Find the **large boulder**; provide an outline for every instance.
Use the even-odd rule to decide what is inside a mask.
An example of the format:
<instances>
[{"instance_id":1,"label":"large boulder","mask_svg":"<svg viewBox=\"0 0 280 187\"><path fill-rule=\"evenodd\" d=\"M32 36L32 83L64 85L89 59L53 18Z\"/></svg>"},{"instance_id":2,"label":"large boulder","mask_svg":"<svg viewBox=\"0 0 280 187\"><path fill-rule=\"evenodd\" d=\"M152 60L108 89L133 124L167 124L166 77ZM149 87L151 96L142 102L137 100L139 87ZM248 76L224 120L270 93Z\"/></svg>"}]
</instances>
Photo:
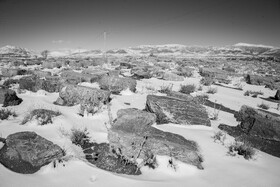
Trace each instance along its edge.
<instances>
[{"instance_id":1,"label":"large boulder","mask_svg":"<svg viewBox=\"0 0 280 187\"><path fill-rule=\"evenodd\" d=\"M63 79L69 80L68 83L69 81L77 83L84 82L92 82L91 80L95 78L95 75L88 74L76 72L71 70L65 70L67 71L63 71L60 75Z\"/></svg>"},{"instance_id":2,"label":"large boulder","mask_svg":"<svg viewBox=\"0 0 280 187\"><path fill-rule=\"evenodd\" d=\"M22 101L22 99L18 97L15 91L8 89L6 89L0 88L0 104L3 104L3 107L19 105Z\"/></svg>"},{"instance_id":3,"label":"large boulder","mask_svg":"<svg viewBox=\"0 0 280 187\"><path fill-rule=\"evenodd\" d=\"M209 118L205 108L196 101L194 99L192 96L185 96L185 97L180 94L174 94L171 96L165 96L147 95L146 108L145 110L156 114L157 118L157 123L160 124L169 123L173 123L185 125L200 125L211 126Z\"/></svg>"},{"instance_id":4,"label":"large boulder","mask_svg":"<svg viewBox=\"0 0 280 187\"><path fill-rule=\"evenodd\" d=\"M84 74L91 77L90 82L98 82L101 78L109 73L110 72L106 70L96 69L86 69L82 71L82 74Z\"/></svg>"},{"instance_id":5,"label":"large boulder","mask_svg":"<svg viewBox=\"0 0 280 187\"><path fill-rule=\"evenodd\" d=\"M0 162L6 167L12 171L25 174L29 174L34 173L39 170L42 166L46 165L55 160L59 159L63 156L63 150L57 145L38 135L34 132L20 132L9 135L6 139L5 143L0 152Z\"/></svg>"},{"instance_id":6,"label":"large boulder","mask_svg":"<svg viewBox=\"0 0 280 187\"><path fill-rule=\"evenodd\" d=\"M5 68L1 68L1 74L5 77L12 77L18 75L23 75L30 74L30 71L23 69L15 69Z\"/></svg>"},{"instance_id":7,"label":"large boulder","mask_svg":"<svg viewBox=\"0 0 280 187\"><path fill-rule=\"evenodd\" d=\"M247 74L245 77L246 83L254 85L263 85L268 88L273 89L280 89L280 83L277 77L268 77L257 75L253 75Z\"/></svg>"},{"instance_id":8,"label":"large boulder","mask_svg":"<svg viewBox=\"0 0 280 187\"><path fill-rule=\"evenodd\" d=\"M238 113L234 115L240 123L237 127L228 126L223 124L219 125L219 128L225 131L232 136L241 138L251 143L254 147L259 149L272 155L280 157L280 148L279 150L280 142L280 115L261 110L255 109L249 106L243 105Z\"/></svg>"},{"instance_id":9,"label":"large boulder","mask_svg":"<svg viewBox=\"0 0 280 187\"><path fill-rule=\"evenodd\" d=\"M129 109L122 109L117 112L117 118L115 122L109 132L108 137L109 143L112 147L126 158L130 160L135 160L138 158L146 159L147 154L170 156L183 162L189 164L196 166L200 169L204 169L201 164L202 158L199 152L197 144L193 141L187 140L183 137L179 135L168 132L165 132L151 126L153 124L156 122L156 115L145 111L138 110L138 109L131 108Z\"/></svg>"},{"instance_id":10,"label":"large boulder","mask_svg":"<svg viewBox=\"0 0 280 187\"><path fill-rule=\"evenodd\" d=\"M120 92L124 90L129 89L133 92L137 91L136 90L136 86L137 84L136 80L129 78L125 77L107 76L103 76L98 82L101 89L110 91L111 92L115 94L119 94Z\"/></svg>"},{"instance_id":11,"label":"large boulder","mask_svg":"<svg viewBox=\"0 0 280 187\"><path fill-rule=\"evenodd\" d=\"M33 92L37 92L39 90L44 90L51 93L55 92L59 92L61 88L62 88L64 84L64 80L59 77L52 76L48 76L43 78L41 78L35 75L31 75L33 76L22 77L19 81L19 88L22 89L28 90Z\"/></svg>"},{"instance_id":12,"label":"large boulder","mask_svg":"<svg viewBox=\"0 0 280 187\"><path fill-rule=\"evenodd\" d=\"M277 90L277 91L274 98L276 99L274 100L280 100L280 90Z\"/></svg>"},{"instance_id":13,"label":"large boulder","mask_svg":"<svg viewBox=\"0 0 280 187\"><path fill-rule=\"evenodd\" d=\"M177 75L177 74L165 72L162 77L162 79L169 81L184 81L184 77L182 76Z\"/></svg>"},{"instance_id":14,"label":"large boulder","mask_svg":"<svg viewBox=\"0 0 280 187\"><path fill-rule=\"evenodd\" d=\"M59 97L54 104L70 106L81 104L81 108L82 112L85 110L89 113L94 113L101 107L105 104L109 102L110 98L110 92L94 88L87 87L83 86L73 85L67 85L60 90Z\"/></svg>"}]
</instances>

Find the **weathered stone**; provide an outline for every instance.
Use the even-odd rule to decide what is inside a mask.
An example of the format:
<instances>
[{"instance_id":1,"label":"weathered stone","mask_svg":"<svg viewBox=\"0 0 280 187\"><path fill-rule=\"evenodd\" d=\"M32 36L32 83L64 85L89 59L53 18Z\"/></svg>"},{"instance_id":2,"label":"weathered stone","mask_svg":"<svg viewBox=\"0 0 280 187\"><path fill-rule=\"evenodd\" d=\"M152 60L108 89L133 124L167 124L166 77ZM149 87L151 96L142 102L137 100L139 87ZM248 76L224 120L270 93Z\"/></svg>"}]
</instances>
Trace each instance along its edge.
<instances>
[{"instance_id":1,"label":"weathered stone","mask_svg":"<svg viewBox=\"0 0 280 187\"><path fill-rule=\"evenodd\" d=\"M251 136L258 136L259 138L276 141L280 141L280 116L275 116L265 111L261 111L245 105L243 105L240 110L237 114L235 114L236 119L240 122L240 127L243 131Z\"/></svg>"},{"instance_id":2,"label":"weathered stone","mask_svg":"<svg viewBox=\"0 0 280 187\"><path fill-rule=\"evenodd\" d=\"M44 90L50 92L50 93L55 92L59 92L59 91L63 86L63 79L62 79L59 77L54 77L50 76L42 78L37 77L39 76L33 75L32 76L24 77L22 77L19 81L19 88L21 89L25 89L33 92L37 92L39 90Z\"/></svg>"},{"instance_id":3,"label":"weathered stone","mask_svg":"<svg viewBox=\"0 0 280 187\"><path fill-rule=\"evenodd\" d=\"M88 76L89 74L90 78L90 82L98 82L101 78L109 73L110 72L106 70L94 69L86 69L82 71L82 74L86 74Z\"/></svg>"},{"instance_id":4,"label":"weathered stone","mask_svg":"<svg viewBox=\"0 0 280 187\"><path fill-rule=\"evenodd\" d=\"M280 100L280 90L277 90L277 91L274 98L277 100Z\"/></svg>"},{"instance_id":5,"label":"weathered stone","mask_svg":"<svg viewBox=\"0 0 280 187\"><path fill-rule=\"evenodd\" d=\"M36 70L35 70L31 73L41 78L51 76L51 72Z\"/></svg>"},{"instance_id":6,"label":"weathered stone","mask_svg":"<svg viewBox=\"0 0 280 187\"><path fill-rule=\"evenodd\" d=\"M249 75L249 74L245 77L246 83L254 85L263 85L268 88L273 89L277 88L276 89L280 88L279 85L279 83L276 83L273 77L267 77L256 75Z\"/></svg>"},{"instance_id":7,"label":"weathered stone","mask_svg":"<svg viewBox=\"0 0 280 187\"><path fill-rule=\"evenodd\" d=\"M148 112L133 109L122 109L117 112L117 118L115 122L110 130L108 134L108 139L111 146L117 151L128 159L133 160L139 158L145 159L147 153L151 153L154 155L172 156L172 157L188 164L196 166L200 169L204 169L201 164L202 158L199 152L196 142L187 140L183 137L179 135L168 132L165 132L151 126L156 120L156 115Z\"/></svg>"},{"instance_id":8,"label":"weathered stone","mask_svg":"<svg viewBox=\"0 0 280 187\"><path fill-rule=\"evenodd\" d=\"M266 111L260 110L255 109L248 106L243 105L238 113L234 115L240 123L239 125L234 127L223 124L219 125L219 129L226 131L229 135L249 142L254 147L269 154L280 157L280 125L279 127L280 121L280 116L276 114L270 113Z\"/></svg>"},{"instance_id":9,"label":"weathered stone","mask_svg":"<svg viewBox=\"0 0 280 187\"><path fill-rule=\"evenodd\" d=\"M129 89L133 92L137 91L136 90L136 84L137 84L136 80L129 78L125 77L107 76L103 76L98 82L101 89L110 91L111 92L115 94L119 94L120 92L124 90Z\"/></svg>"},{"instance_id":10,"label":"weathered stone","mask_svg":"<svg viewBox=\"0 0 280 187\"><path fill-rule=\"evenodd\" d=\"M209 121L208 115L205 108L192 99L192 97L185 98L183 99L178 97L160 96L152 95L148 95L147 98L146 104L146 108L145 110L156 114L157 118L157 124L170 123L168 122L186 125L200 125L211 126L210 119Z\"/></svg>"},{"instance_id":11,"label":"weathered stone","mask_svg":"<svg viewBox=\"0 0 280 187\"><path fill-rule=\"evenodd\" d=\"M48 164L54 160L59 159L63 156L63 152L61 148L57 145L56 145L42 137L38 135L34 132L20 132L9 135L6 139L3 147L0 151L0 162L6 167L11 170L15 172L27 174L34 173L40 169L43 166Z\"/></svg>"},{"instance_id":12,"label":"weathered stone","mask_svg":"<svg viewBox=\"0 0 280 187\"><path fill-rule=\"evenodd\" d=\"M142 173L141 172L137 166L137 164L132 162L117 154L116 153L113 149L111 149L109 144L108 143L104 143L98 144L96 143L86 142L82 147L86 156L86 159L97 167L104 170L112 172L121 174L134 175L139 175Z\"/></svg>"},{"instance_id":13,"label":"weathered stone","mask_svg":"<svg viewBox=\"0 0 280 187\"><path fill-rule=\"evenodd\" d=\"M162 78L165 80L170 81L184 81L184 77L182 76L181 76L171 73L166 72L164 73Z\"/></svg>"},{"instance_id":14,"label":"weathered stone","mask_svg":"<svg viewBox=\"0 0 280 187\"><path fill-rule=\"evenodd\" d=\"M91 82L91 79L94 78L95 78L95 76L90 74L85 74L76 72L71 70L66 70L68 71L64 71L59 75L63 78L67 80L69 79L70 80L76 80L74 81L78 83L83 82Z\"/></svg>"},{"instance_id":15,"label":"weathered stone","mask_svg":"<svg viewBox=\"0 0 280 187\"><path fill-rule=\"evenodd\" d=\"M31 73L27 70L23 69L13 69L5 68L1 68L1 72L4 77L12 77L18 75L25 75Z\"/></svg>"},{"instance_id":16,"label":"weathered stone","mask_svg":"<svg viewBox=\"0 0 280 187\"><path fill-rule=\"evenodd\" d=\"M3 104L3 107L19 105L22 101L22 99L18 97L17 96L15 91L8 89L6 89L0 88L0 104Z\"/></svg>"},{"instance_id":17,"label":"weathered stone","mask_svg":"<svg viewBox=\"0 0 280 187\"><path fill-rule=\"evenodd\" d=\"M72 106L74 105L81 104L81 112L84 112L85 109L88 113L95 113L96 111L110 100L110 92L94 88L87 87L83 86L73 85L68 85L66 86L60 90L59 97L55 103L55 104L60 105Z\"/></svg>"},{"instance_id":18,"label":"weathered stone","mask_svg":"<svg viewBox=\"0 0 280 187\"><path fill-rule=\"evenodd\" d=\"M137 70L139 71L134 72L133 77L134 78L138 80L143 79L148 79L152 77L152 73L148 71L141 70Z\"/></svg>"}]
</instances>

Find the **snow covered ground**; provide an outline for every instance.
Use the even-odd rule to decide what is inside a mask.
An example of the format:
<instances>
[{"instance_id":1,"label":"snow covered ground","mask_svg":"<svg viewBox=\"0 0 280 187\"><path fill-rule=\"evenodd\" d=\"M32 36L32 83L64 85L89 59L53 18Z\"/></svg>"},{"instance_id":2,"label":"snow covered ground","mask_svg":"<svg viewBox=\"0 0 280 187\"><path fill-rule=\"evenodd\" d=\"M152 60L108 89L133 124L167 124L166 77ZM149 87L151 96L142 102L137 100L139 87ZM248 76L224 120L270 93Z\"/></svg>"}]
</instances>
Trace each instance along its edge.
<instances>
[{"instance_id":1,"label":"snow covered ground","mask_svg":"<svg viewBox=\"0 0 280 187\"><path fill-rule=\"evenodd\" d=\"M67 153L71 158L66 162L59 164L55 169L51 163L43 168L35 174L20 174L10 171L0 164L0 187L21 186L59 187L64 186L71 187L82 186L80 187L95 186L131 186L135 187L150 186L158 186L162 187L167 186L217 186L280 186L280 158L275 157L259 151L253 160L246 160L242 157L234 157L227 155L227 146L234 140L228 134L224 145L214 142L212 136L218 129L217 127L221 122L235 127L238 123L232 114L220 111L219 119L215 121L211 121L212 127L200 126L183 126L172 124L159 125L155 128L179 134L186 138L197 142L201 150L204 160L203 165L205 170L199 170L195 167L177 161L177 171L168 166L168 158L164 157L157 157L159 167L154 170L144 167L141 170L143 175L137 176L118 175L99 169L85 161L81 148L72 144L67 136L67 132L73 128L87 128L93 141L98 142L108 142L107 137L107 129L105 125L109 120L107 108L93 116L82 117L78 115L78 106L69 107L65 106L57 106L52 103L58 98L58 93L48 93L40 90L36 93L28 92L17 95L23 99L23 103L17 106L11 107L19 116L8 120L0 121L0 136L5 137L12 133L23 131L34 131L40 135L66 149ZM111 110L114 119L116 117L116 113L119 109L128 108L135 108L144 109L147 95L152 90L146 89L153 87L158 88L163 85L173 84L173 90L178 90L181 84L186 84L193 83L198 85L200 77L196 74L193 78L187 78L181 82L175 82L159 80L154 78L147 80L138 81L136 94L126 91L119 95L113 95ZM244 104L254 107L263 102L270 105L269 111L280 114L276 109L276 104L268 101L264 101L260 98L254 98L243 95L244 91L249 90L264 91L263 97L273 96L275 92L261 86L245 85L242 91L232 89L213 85L219 89L216 94L210 95L210 100L214 101L234 110L238 110ZM23 125L19 125L27 112L37 108L43 108L55 110L59 110L63 115L55 118L54 123L43 126L38 126L34 120ZM87 86L97 87L99 85L87 83L83 83ZM203 91L192 94L195 95L206 91L208 87L204 87ZM213 109L207 107L209 114L213 114Z\"/></svg>"}]
</instances>

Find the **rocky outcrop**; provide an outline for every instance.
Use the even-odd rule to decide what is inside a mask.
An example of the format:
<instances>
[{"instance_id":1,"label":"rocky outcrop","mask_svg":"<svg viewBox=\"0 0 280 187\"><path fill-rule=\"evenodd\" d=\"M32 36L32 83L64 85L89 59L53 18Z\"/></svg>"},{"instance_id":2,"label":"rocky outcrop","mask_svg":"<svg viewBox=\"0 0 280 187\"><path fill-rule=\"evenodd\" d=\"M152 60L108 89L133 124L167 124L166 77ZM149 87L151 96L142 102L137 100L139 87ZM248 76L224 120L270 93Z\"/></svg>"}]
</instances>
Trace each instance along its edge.
<instances>
[{"instance_id":1,"label":"rocky outcrop","mask_svg":"<svg viewBox=\"0 0 280 187\"><path fill-rule=\"evenodd\" d=\"M140 169L137 167L137 163L134 163L126 159L121 155L117 154L115 150L110 148L110 145L107 143L103 143L99 144L90 142L86 142L82 147L88 161L89 162L99 168L108 171L120 174L133 175L140 175L141 173Z\"/></svg>"},{"instance_id":2,"label":"rocky outcrop","mask_svg":"<svg viewBox=\"0 0 280 187\"><path fill-rule=\"evenodd\" d=\"M124 90L129 89L133 92L137 91L136 90L136 86L137 84L136 80L129 78L125 77L107 76L103 76L98 82L101 89L110 91L111 92L115 94L119 94L120 92Z\"/></svg>"},{"instance_id":3,"label":"rocky outcrop","mask_svg":"<svg viewBox=\"0 0 280 187\"><path fill-rule=\"evenodd\" d=\"M184 77L182 76L177 75L173 73L171 73L165 72L162 77L163 80L172 81L184 81Z\"/></svg>"},{"instance_id":4,"label":"rocky outcrop","mask_svg":"<svg viewBox=\"0 0 280 187\"><path fill-rule=\"evenodd\" d=\"M18 97L15 91L8 89L6 89L0 88L0 104L3 104L3 107L19 105L22 101L22 99Z\"/></svg>"},{"instance_id":5,"label":"rocky outcrop","mask_svg":"<svg viewBox=\"0 0 280 187\"><path fill-rule=\"evenodd\" d=\"M199 72L201 76L214 79L216 81L227 84L231 81L228 79L229 73L229 72L219 69L215 68L206 68L204 67L199 69Z\"/></svg>"},{"instance_id":6,"label":"rocky outcrop","mask_svg":"<svg viewBox=\"0 0 280 187\"><path fill-rule=\"evenodd\" d=\"M25 174L29 174L37 172L42 166L46 165L55 160L59 159L63 156L63 152L61 148L57 145L56 145L42 137L38 135L34 132L17 132L19 133L12 134L7 137L4 145L0 151L0 162L6 167L12 171Z\"/></svg>"},{"instance_id":7,"label":"rocky outcrop","mask_svg":"<svg viewBox=\"0 0 280 187\"><path fill-rule=\"evenodd\" d=\"M90 82L97 82L104 76L108 75L109 71L100 69L86 69L82 71L82 74L84 74L91 77L90 80Z\"/></svg>"},{"instance_id":8,"label":"rocky outcrop","mask_svg":"<svg viewBox=\"0 0 280 187\"><path fill-rule=\"evenodd\" d=\"M276 100L280 100L280 90L277 90L277 91L274 98Z\"/></svg>"},{"instance_id":9,"label":"rocky outcrop","mask_svg":"<svg viewBox=\"0 0 280 187\"><path fill-rule=\"evenodd\" d=\"M145 110L156 114L158 124L171 123L186 125L200 125L211 126L209 118L205 108L196 101L190 96L184 96L186 97L180 96L165 96L147 95L146 108Z\"/></svg>"},{"instance_id":10,"label":"rocky outcrop","mask_svg":"<svg viewBox=\"0 0 280 187\"><path fill-rule=\"evenodd\" d=\"M220 125L219 128L226 131L231 135L235 137L241 137L246 140L250 142L254 147L259 149L270 154L280 157L280 152L279 148L280 142L280 115L270 113L266 111L255 109L245 105L243 105L238 113L234 115L240 123L237 127L233 127L225 125Z\"/></svg>"},{"instance_id":11,"label":"rocky outcrop","mask_svg":"<svg viewBox=\"0 0 280 187\"><path fill-rule=\"evenodd\" d=\"M62 105L71 106L79 104L81 104L81 108L82 112L85 110L89 113L95 113L96 111L110 100L110 92L94 88L87 87L83 86L73 85L68 85L61 89L61 90L59 94L59 98L56 100L55 104Z\"/></svg>"},{"instance_id":12,"label":"rocky outcrop","mask_svg":"<svg viewBox=\"0 0 280 187\"><path fill-rule=\"evenodd\" d=\"M168 132L165 132L151 126L153 124L156 122L156 115L145 111L138 110L138 109L131 108L129 109L122 109L117 112L117 118L109 132L108 135L109 144L118 152L126 158L130 160L135 160L138 158L147 159L147 154L170 156L183 162L189 164L196 166L200 169L204 169L201 164L202 158L199 152L197 144L193 141L187 140L183 137L179 135Z\"/></svg>"},{"instance_id":13,"label":"rocky outcrop","mask_svg":"<svg viewBox=\"0 0 280 187\"><path fill-rule=\"evenodd\" d=\"M22 89L28 90L33 92L37 92L39 90L44 90L51 93L55 92L59 92L59 90L63 87L64 83L63 84L64 80L59 77L50 76L42 78L37 77L39 76L33 75L32 76L24 77L22 77L19 81L19 88Z\"/></svg>"},{"instance_id":14,"label":"rocky outcrop","mask_svg":"<svg viewBox=\"0 0 280 187\"><path fill-rule=\"evenodd\" d=\"M245 76L246 83L254 85L263 85L267 88L274 89L280 89L280 83L277 77L267 77L256 75L251 75L249 74Z\"/></svg>"}]
</instances>

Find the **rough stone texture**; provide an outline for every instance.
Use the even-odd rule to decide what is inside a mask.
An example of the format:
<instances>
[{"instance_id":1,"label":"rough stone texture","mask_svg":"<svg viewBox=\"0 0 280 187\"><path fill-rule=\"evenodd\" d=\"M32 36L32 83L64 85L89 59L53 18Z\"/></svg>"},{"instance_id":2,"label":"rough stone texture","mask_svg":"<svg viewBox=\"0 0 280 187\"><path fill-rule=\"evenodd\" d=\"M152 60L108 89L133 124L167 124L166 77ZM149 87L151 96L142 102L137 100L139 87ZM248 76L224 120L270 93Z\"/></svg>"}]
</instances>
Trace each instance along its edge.
<instances>
[{"instance_id":1,"label":"rough stone texture","mask_svg":"<svg viewBox=\"0 0 280 187\"><path fill-rule=\"evenodd\" d=\"M194 100L193 97L189 97L179 98L177 95L176 97L164 96L148 95L147 98L146 104L146 108L145 110L156 114L157 118L157 123L159 124L170 123L168 122L175 123L185 125L200 125L211 126L211 124L207 113L205 108Z\"/></svg>"},{"instance_id":2,"label":"rough stone texture","mask_svg":"<svg viewBox=\"0 0 280 187\"><path fill-rule=\"evenodd\" d=\"M280 83L278 82L276 82L276 78L272 77L267 77L256 75L249 75L249 74L245 77L246 83L254 85L265 85L265 87L272 89L280 89Z\"/></svg>"},{"instance_id":3,"label":"rough stone texture","mask_svg":"<svg viewBox=\"0 0 280 187\"><path fill-rule=\"evenodd\" d=\"M134 71L133 78L134 78L138 80L143 79L148 79L152 77L152 72L149 71L139 70L135 72Z\"/></svg>"},{"instance_id":4,"label":"rough stone texture","mask_svg":"<svg viewBox=\"0 0 280 187\"><path fill-rule=\"evenodd\" d=\"M196 166L200 169L204 169L201 164L202 160L196 142L187 140L183 137L179 135L168 132L165 132L151 126L156 120L155 114L150 113L136 109L130 108L132 109L122 109L117 112L117 118L115 122L109 132L108 135L109 144L128 159L132 160L138 158L144 159L148 152L152 152L153 155L159 155L170 156L183 162Z\"/></svg>"},{"instance_id":5,"label":"rough stone texture","mask_svg":"<svg viewBox=\"0 0 280 187\"><path fill-rule=\"evenodd\" d=\"M184 77L182 76L177 75L172 73L165 72L163 75L162 79L169 81L184 81Z\"/></svg>"},{"instance_id":6,"label":"rough stone texture","mask_svg":"<svg viewBox=\"0 0 280 187\"><path fill-rule=\"evenodd\" d=\"M240 110L236 115L235 113L235 117L240 123L240 127L243 131L251 136L256 136L263 139L276 141L280 141L280 116L277 117L270 114L264 111L261 111L250 107L245 105L243 105Z\"/></svg>"},{"instance_id":7,"label":"rough stone texture","mask_svg":"<svg viewBox=\"0 0 280 187\"><path fill-rule=\"evenodd\" d=\"M36 70L35 70L31 73L41 78L46 77L47 77L51 76L51 72Z\"/></svg>"},{"instance_id":8,"label":"rough stone texture","mask_svg":"<svg viewBox=\"0 0 280 187\"><path fill-rule=\"evenodd\" d=\"M19 88L21 89L25 89L33 92L37 92L39 90L43 90L47 91L51 93L55 92L59 92L61 88L62 88L64 84L64 80L59 77L54 77L50 76L42 78L37 77L39 76L33 75L32 76L24 77L19 80Z\"/></svg>"},{"instance_id":9,"label":"rough stone texture","mask_svg":"<svg viewBox=\"0 0 280 187\"><path fill-rule=\"evenodd\" d=\"M64 71L59 75L63 78L67 80L73 80L70 82L77 82L75 83L86 82L93 82L90 80L95 78L95 76L94 75L81 73L75 72L71 70L66 70L68 71Z\"/></svg>"},{"instance_id":10,"label":"rough stone texture","mask_svg":"<svg viewBox=\"0 0 280 187\"><path fill-rule=\"evenodd\" d=\"M280 157L280 148L279 150L280 144L280 116L276 114L265 112L267 111L262 111L243 105L238 113L234 115L240 123L238 126L234 127L222 124L218 126L220 129L226 131L229 135L243 139L251 143L253 147L254 147L269 154L271 154L275 156Z\"/></svg>"},{"instance_id":11,"label":"rough stone texture","mask_svg":"<svg viewBox=\"0 0 280 187\"><path fill-rule=\"evenodd\" d=\"M91 78L90 77L90 82L98 82L103 76L108 75L109 71L100 69L86 69L82 71L82 75L83 74L90 76Z\"/></svg>"},{"instance_id":12,"label":"rough stone texture","mask_svg":"<svg viewBox=\"0 0 280 187\"><path fill-rule=\"evenodd\" d=\"M1 68L1 72L4 77L12 77L18 75L25 75L31 73L27 70L23 69L13 69L5 68Z\"/></svg>"},{"instance_id":13,"label":"rough stone texture","mask_svg":"<svg viewBox=\"0 0 280 187\"><path fill-rule=\"evenodd\" d=\"M61 105L72 106L77 104L81 104L81 108L82 112L85 110L89 113L95 113L96 111L110 100L110 92L94 88L87 87L83 86L73 85L68 85L61 89L61 90L59 94L59 97L55 103L56 104Z\"/></svg>"},{"instance_id":14,"label":"rough stone texture","mask_svg":"<svg viewBox=\"0 0 280 187\"><path fill-rule=\"evenodd\" d=\"M199 71L201 75L201 76L205 77L209 77L214 79L215 80L219 82L228 84L230 82L229 78L228 80L229 72L219 69L215 68L200 68Z\"/></svg>"},{"instance_id":15,"label":"rough stone texture","mask_svg":"<svg viewBox=\"0 0 280 187\"><path fill-rule=\"evenodd\" d=\"M277 91L274 98L277 100L280 100L280 90L277 90Z\"/></svg>"},{"instance_id":16,"label":"rough stone texture","mask_svg":"<svg viewBox=\"0 0 280 187\"><path fill-rule=\"evenodd\" d=\"M101 89L110 91L111 92L115 94L119 94L120 92L129 88L132 92L134 92L136 91L136 87L137 83L136 80L129 78L125 77L107 76L103 76L98 82Z\"/></svg>"},{"instance_id":17,"label":"rough stone texture","mask_svg":"<svg viewBox=\"0 0 280 187\"><path fill-rule=\"evenodd\" d=\"M6 138L5 143L3 147L0 151L0 161L4 166L13 171L26 174L34 173L39 170L42 166L46 165L56 159L60 159L63 155L62 149L57 145L56 145L42 137L38 135L34 132L18 132L10 135Z\"/></svg>"},{"instance_id":18,"label":"rough stone texture","mask_svg":"<svg viewBox=\"0 0 280 187\"><path fill-rule=\"evenodd\" d=\"M112 172L121 174L134 175L140 175L141 173L136 164L125 159L121 155L117 155L115 151L111 149L109 144L107 143L103 143L99 144L95 143L87 142L82 147L86 156L86 159L97 167L104 170Z\"/></svg>"},{"instance_id":19,"label":"rough stone texture","mask_svg":"<svg viewBox=\"0 0 280 187\"><path fill-rule=\"evenodd\" d=\"M15 91L8 89L6 89L0 88L0 104L3 104L3 107L19 105L22 101L22 99L18 97L17 96Z\"/></svg>"}]
</instances>

